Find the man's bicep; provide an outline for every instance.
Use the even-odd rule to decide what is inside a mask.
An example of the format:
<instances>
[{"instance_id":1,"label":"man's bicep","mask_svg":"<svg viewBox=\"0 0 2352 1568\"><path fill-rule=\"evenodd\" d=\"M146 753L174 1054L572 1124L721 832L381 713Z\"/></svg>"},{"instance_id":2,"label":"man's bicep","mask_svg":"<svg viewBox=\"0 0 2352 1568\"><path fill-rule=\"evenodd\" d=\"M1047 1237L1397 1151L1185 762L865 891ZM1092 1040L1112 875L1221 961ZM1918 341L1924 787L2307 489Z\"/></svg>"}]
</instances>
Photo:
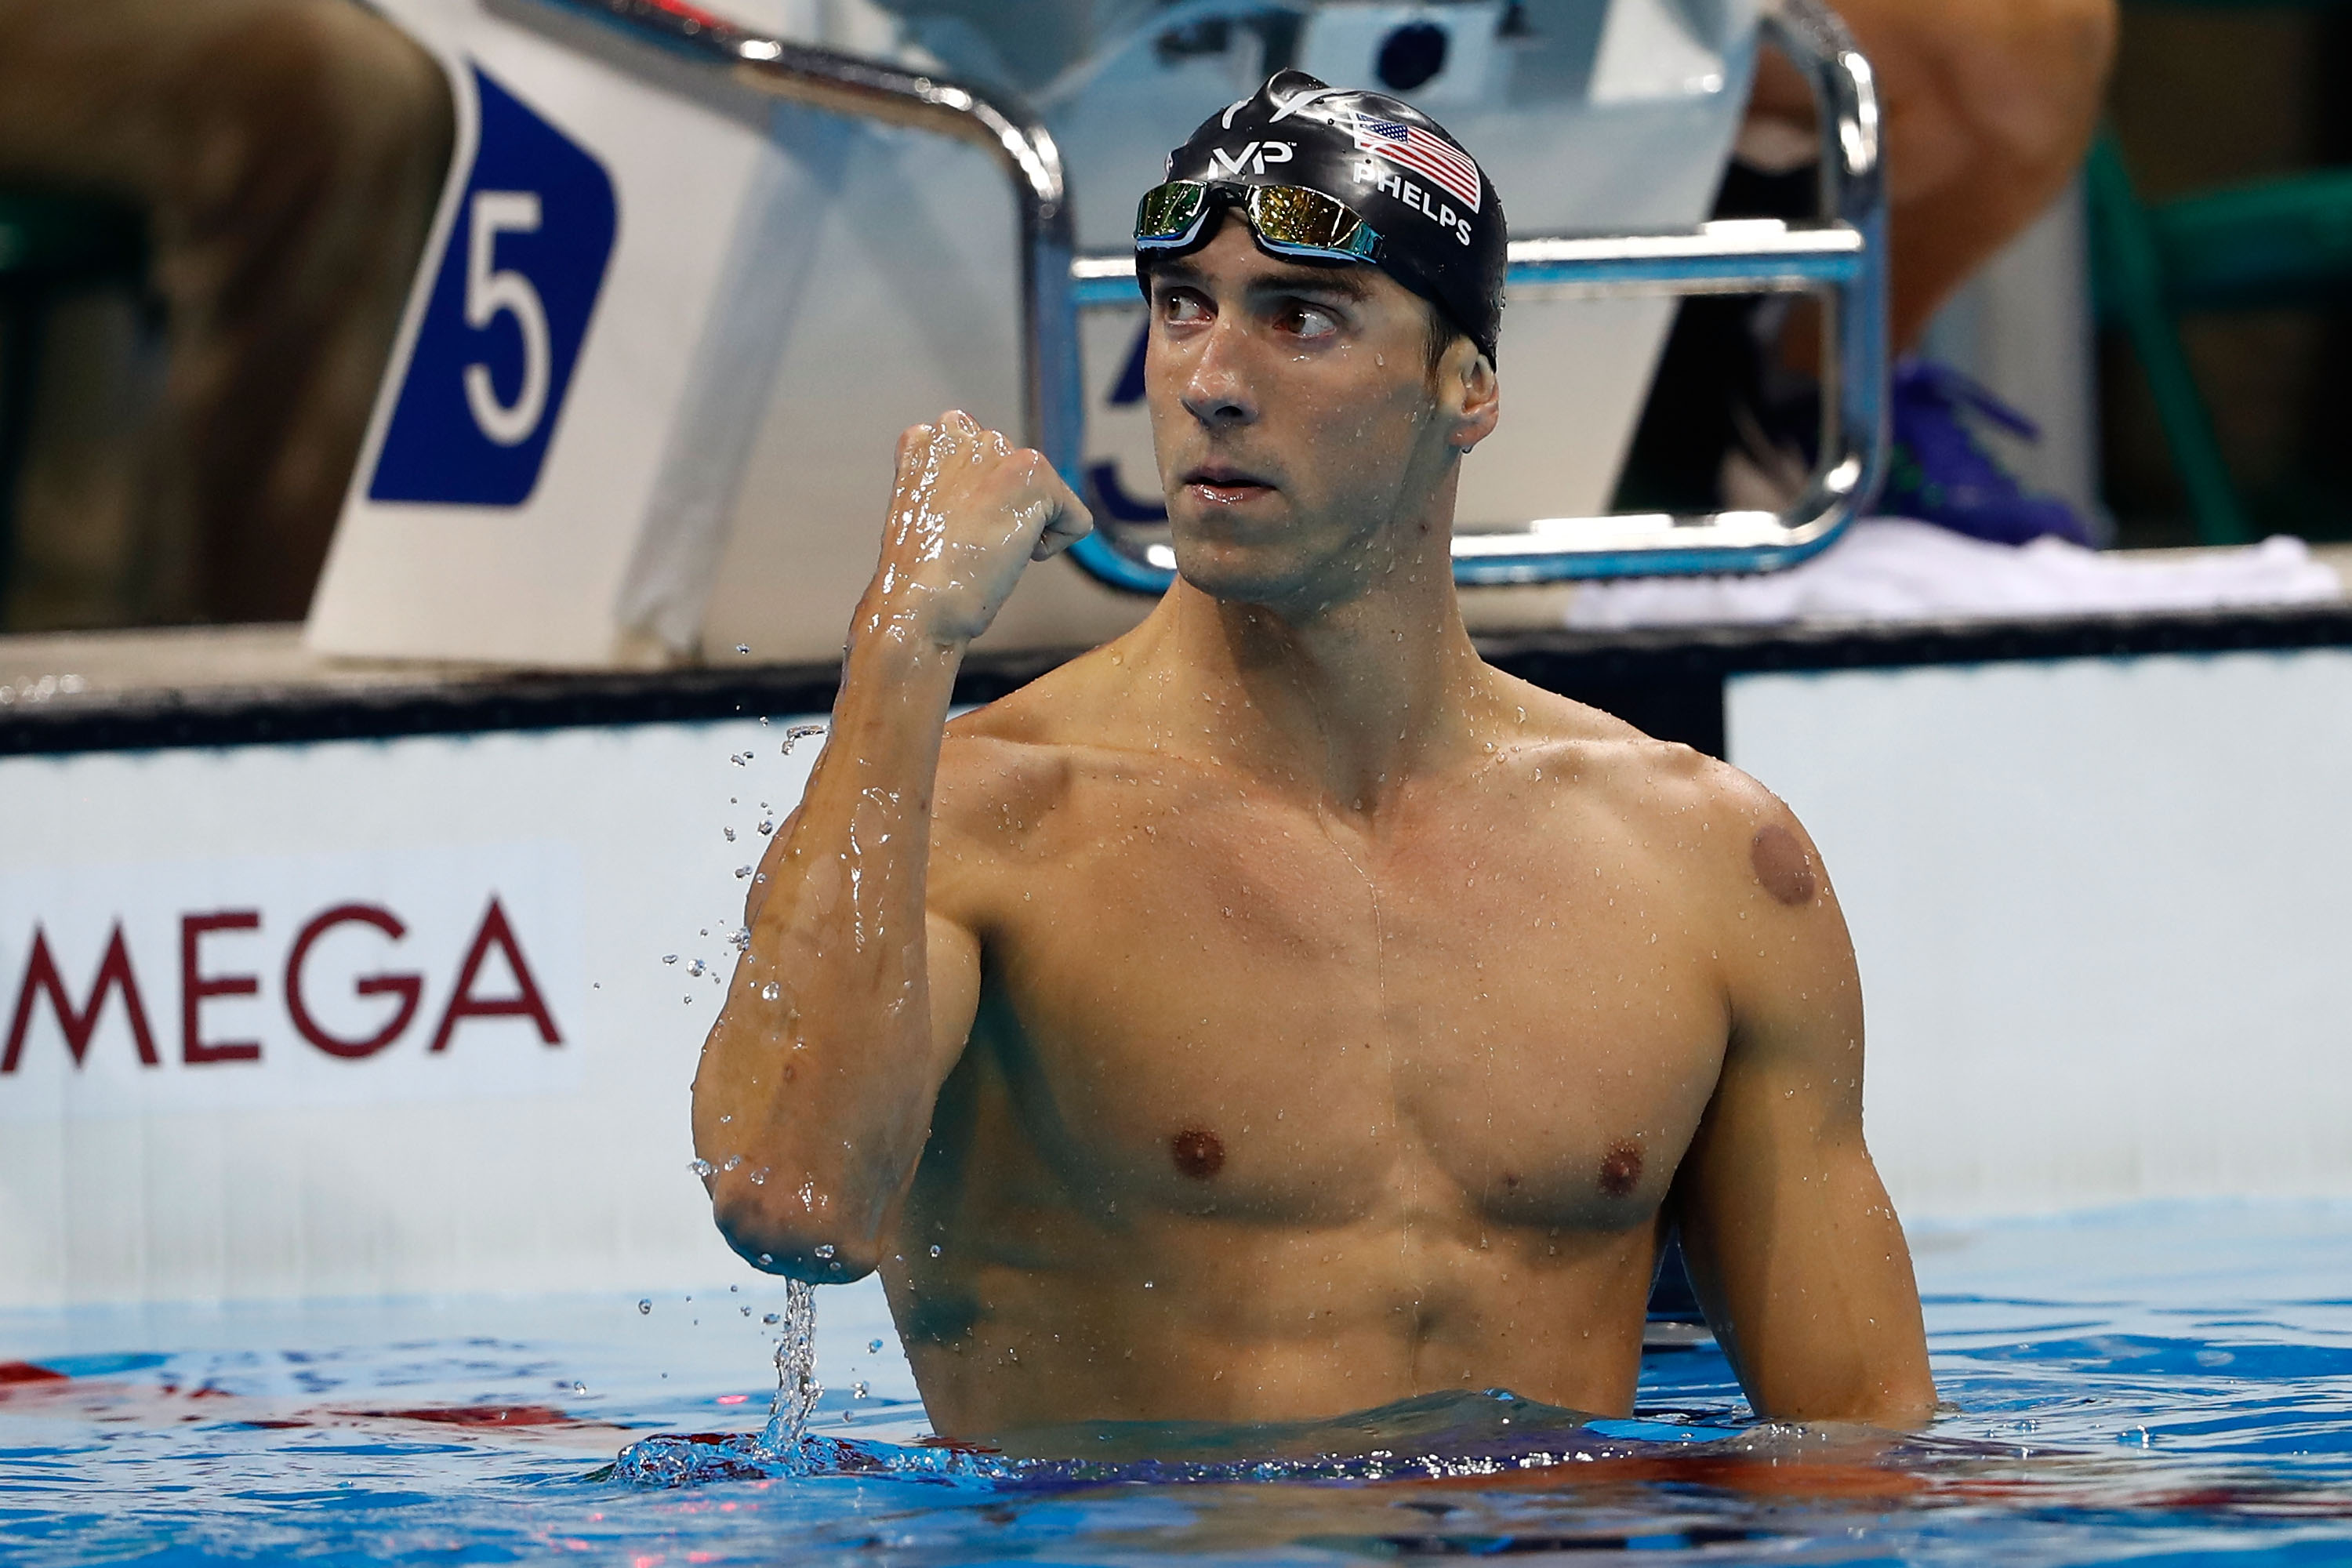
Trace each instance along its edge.
<instances>
[{"instance_id":1,"label":"man's bicep","mask_svg":"<svg viewBox=\"0 0 2352 1568\"><path fill-rule=\"evenodd\" d=\"M1759 1413L1773 1416L1901 1420L1924 1415L1934 1402L1907 1249L1864 1140L1862 1005L1850 939L1810 840L1784 807L1769 799L1748 821L1751 863L1732 910L1725 977L1732 1031L1717 1089L1676 1183L1676 1205L1695 1281Z\"/></svg>"},{"instance_id":2,"label":"man's bicep","mask_svg":"<svg viewBox=\"0 0 2352 1568\"><path fill-rule=\"evenodd\" d=\"M1811 1139L1800 1131L1774 1127L1771 1114L1721 1102L1712 1112L1676 1186L1677 1217L1694 1286L1759 1415L1780 1419L1855 1419L1893 1426L1925 1418L1935 1405L1917 1296L1904 1234L1859 1135Z\"/></svg>"}]
</instances>

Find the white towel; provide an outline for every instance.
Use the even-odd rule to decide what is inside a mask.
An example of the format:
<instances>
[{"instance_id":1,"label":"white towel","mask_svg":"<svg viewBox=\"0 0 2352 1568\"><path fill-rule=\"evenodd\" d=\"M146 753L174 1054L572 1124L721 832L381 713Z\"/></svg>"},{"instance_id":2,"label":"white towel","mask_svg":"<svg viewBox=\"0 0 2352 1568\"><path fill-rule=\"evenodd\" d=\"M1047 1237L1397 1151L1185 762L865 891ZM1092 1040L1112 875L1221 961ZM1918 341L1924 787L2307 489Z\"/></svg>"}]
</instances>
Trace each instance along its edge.
<instances>
[{"instance_id":1,"label":"white towel","mask_svg":"<svg viewBox=\"0 0 2352 1568\"><path fill-rule=\"evenodd\" d=\"M1912 519L1860 520L1832 547L1792 569L1759 574L1631 578L1582 584L1564 614L1569 627L1597 630L1643 626L2026 617L2319 603L2344 598L2344 584L2296 538L2276 535L2255 545L2138 557L2129 552L2098 552L2048 536L2020 547L1989 543Z\"/></svg>"}]
</instances>

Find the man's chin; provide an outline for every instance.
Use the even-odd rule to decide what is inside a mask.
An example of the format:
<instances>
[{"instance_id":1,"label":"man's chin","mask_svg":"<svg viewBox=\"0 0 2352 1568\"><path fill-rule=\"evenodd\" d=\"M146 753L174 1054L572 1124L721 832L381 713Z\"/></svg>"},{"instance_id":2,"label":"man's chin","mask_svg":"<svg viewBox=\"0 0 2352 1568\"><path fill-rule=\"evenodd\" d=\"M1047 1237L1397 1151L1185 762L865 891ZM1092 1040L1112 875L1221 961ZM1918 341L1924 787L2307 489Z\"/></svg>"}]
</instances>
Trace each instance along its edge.
<instances>
[{"instance_id":1,"label":"man's chin","mask_svg":"<svg viewBox=\"0 0 2352 1568\"><path fill-rule=\"evenodd\" d=\"M1222 601L1274 605L1294 599L1299 594L1305 565L1292 550L1268 543L1244 544L1224 536L1201 537L1180 527L1173 531L1172 540L1178 573L1191 584Z\"/></svg>"}]
</instances>

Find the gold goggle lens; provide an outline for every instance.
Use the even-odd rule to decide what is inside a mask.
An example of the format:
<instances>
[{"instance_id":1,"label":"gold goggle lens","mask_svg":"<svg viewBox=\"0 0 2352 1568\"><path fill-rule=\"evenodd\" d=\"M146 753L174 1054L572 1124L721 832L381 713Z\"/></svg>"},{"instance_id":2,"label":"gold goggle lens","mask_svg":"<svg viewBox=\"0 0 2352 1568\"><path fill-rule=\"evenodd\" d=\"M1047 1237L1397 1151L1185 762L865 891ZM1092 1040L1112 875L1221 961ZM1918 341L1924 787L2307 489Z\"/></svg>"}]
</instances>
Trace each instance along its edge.
<instances>
[{"instance_id":1,"label":"gold goggle lens","mask_svg":"<svg viewBox=\"0 0 2352 1568\"><path fill-rule=\"evenodd\" d=\"M1263 239L1285 246L1328 251L1346 251L1353 231L1364 226L1355 214L1323 194L1295 186L1262 186L1252 189L1247 208L1254 227Z\"/></svg>"},{"instance_id":2,"label":"gold goggle lens","mask_svg":"<svg viewBox=\"0 0 2352 1568\"><path fill-rule=\"evenodd\" d=\"M1320 192L1291 185L1261 185L1248 188L1244 211L1262 245L1288 253L1372 260L1379 236L1351 210ZM1195 237L1209 200L1210 186L1196 181L1174 181L1150 190L1139 205L1135 242L1149 248L1187 245Z\"/></svg>"}]
</instances>

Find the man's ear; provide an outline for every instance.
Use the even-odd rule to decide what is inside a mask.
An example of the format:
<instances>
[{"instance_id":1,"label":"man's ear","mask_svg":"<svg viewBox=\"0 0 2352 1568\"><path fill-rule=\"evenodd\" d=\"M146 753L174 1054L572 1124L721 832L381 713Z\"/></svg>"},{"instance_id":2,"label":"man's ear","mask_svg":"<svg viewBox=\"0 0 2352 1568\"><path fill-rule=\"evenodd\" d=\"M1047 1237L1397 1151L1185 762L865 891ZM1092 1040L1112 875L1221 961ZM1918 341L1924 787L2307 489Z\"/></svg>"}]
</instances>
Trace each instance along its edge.
<instances>
[{"instance_id":1,"label":"man's ear","mask_svg":"<svg viewBox=\"0 0 2352 1568\"><path fill-rule=\"evenodd\" d=\"M1438 379L1441 419L1449 423L1448 445L1465 454L1493 433L1499 420L1499 380L1494 363L1465 337L1457 337L1447 352Z\"/></svg>"}]
</instances>

